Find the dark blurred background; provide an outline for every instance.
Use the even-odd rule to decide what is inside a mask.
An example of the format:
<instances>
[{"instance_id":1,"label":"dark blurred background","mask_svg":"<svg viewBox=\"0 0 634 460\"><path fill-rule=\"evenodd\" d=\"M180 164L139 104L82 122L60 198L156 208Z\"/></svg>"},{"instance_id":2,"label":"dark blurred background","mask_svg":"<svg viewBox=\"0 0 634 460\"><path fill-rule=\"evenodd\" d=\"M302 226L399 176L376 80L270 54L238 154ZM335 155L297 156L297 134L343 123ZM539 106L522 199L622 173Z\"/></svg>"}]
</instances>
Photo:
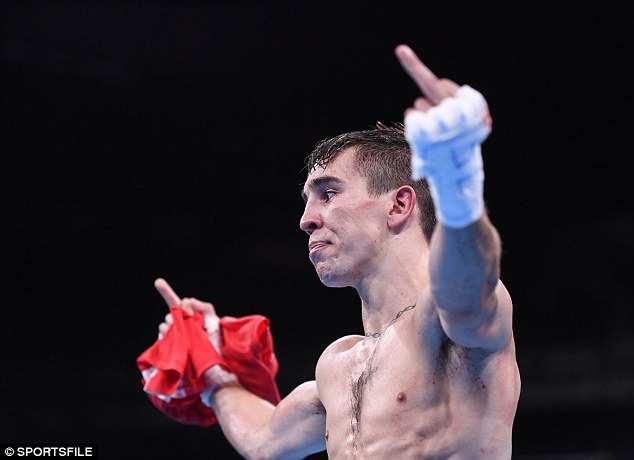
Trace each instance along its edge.
<instances>
[{"instance_id":1,"label":"dark blurred background","mask_svg":"<svg viewBox=\"0 0 634 460\"><path fill-rule=\"evenodd\" d=\"M237 458L216 426L208 429L179 425L160 414L144 396L134 359L153 342L167 308L152 287L154 278L164 276L181 295L211 300L222 315L264 314L270 318L281 368L277 380L283 395L312 376L319 353L338 336L361 331L359 300L351 289L327 289L320 284L307 257L306 237L297 227L303 204L298 192L304 178L303 159L321 138L399 120L418 92L392 55L396 44L409 43L436 73L476 87L489 99L495 130L484 146L487 204L504 241L503 278L514 298L516 342L524 386L514 428L514 459L633 459L634 362L632 173L628 162L632 155L632 9L624 2L110 2L3 2L0 40L2 116L1 141L2 278L0 442L99 443L101 458Z\"/></svg>"}]
</instances>

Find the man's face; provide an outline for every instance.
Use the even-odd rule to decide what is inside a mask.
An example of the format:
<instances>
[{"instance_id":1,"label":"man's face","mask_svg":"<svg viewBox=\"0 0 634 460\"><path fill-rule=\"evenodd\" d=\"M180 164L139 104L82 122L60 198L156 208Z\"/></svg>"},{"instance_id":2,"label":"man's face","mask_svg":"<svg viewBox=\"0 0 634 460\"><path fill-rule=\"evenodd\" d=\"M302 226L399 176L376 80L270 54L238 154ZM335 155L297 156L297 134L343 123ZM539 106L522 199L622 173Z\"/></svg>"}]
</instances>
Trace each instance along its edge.
<instances>
[{"instance_id":1,"label":"man's face","mask_svg":"<svg viewBox=\"0 0 634 460\"><path fill-rule=\"evenodd\" d=\"M380 257L376 257L381 251L387 229L387 218L390 207L390 201L387 193L374 198L368 195L365 180L356 169L353 163L353 150L350 148L343 151L324 169L318 167L310 173L304 186L303 193L306 204L305 209L300 221L300 228L309 235L309 257L323 283L331 287L358 286L367 274L371 274Z\"/></svg>"}]
</instances>

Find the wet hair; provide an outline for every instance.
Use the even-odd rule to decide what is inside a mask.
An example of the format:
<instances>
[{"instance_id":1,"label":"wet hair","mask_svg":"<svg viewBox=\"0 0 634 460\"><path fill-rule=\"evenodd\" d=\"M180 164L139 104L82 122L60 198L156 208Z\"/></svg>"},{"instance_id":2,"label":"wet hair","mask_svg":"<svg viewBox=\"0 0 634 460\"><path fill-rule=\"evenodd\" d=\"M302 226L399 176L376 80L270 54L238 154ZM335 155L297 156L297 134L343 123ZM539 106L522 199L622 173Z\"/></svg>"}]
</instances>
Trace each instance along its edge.
<instances>
[{"instance_id":1,"label":"wet hair","mask_svg":"<svg viewBox=\"0 0 634 460\"><path fill-rule=\"evenodd\" d=\"M389 127L379 122L374 129L345 133L320 141L305 161L306 168L309 174L318 167L325 168L331 162L343 151L349 148L354 148L354 163L361 176L365 178L368 193L373 197L394 190L403 185L409 185L415 190L421 217L421 225L425 238L429 243L436 223L435 211L428 183L424 180L414 181L411 177L411 153L409 145L405 138L403 125L399 124Z\"/></svg>"}]
</instances>

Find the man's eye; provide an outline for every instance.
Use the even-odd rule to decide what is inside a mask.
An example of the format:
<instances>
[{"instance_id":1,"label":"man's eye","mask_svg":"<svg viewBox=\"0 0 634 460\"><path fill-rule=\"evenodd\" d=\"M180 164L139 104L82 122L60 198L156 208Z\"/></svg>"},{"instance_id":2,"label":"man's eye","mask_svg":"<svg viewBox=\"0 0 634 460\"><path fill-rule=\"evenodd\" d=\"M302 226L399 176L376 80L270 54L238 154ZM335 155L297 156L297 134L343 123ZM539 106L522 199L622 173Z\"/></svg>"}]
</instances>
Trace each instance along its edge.
<instances>
[{"instance_id":1,"label":"man's eye","mask_svg":"<svg viewBox=\"0 0 634 460\"><path fill-rule=\"evenodd\" d=\"M336 194L337 193L333 190L326 190L324 193L324 198L326 202L331 200Z\"/></svg>"}]
</instances>

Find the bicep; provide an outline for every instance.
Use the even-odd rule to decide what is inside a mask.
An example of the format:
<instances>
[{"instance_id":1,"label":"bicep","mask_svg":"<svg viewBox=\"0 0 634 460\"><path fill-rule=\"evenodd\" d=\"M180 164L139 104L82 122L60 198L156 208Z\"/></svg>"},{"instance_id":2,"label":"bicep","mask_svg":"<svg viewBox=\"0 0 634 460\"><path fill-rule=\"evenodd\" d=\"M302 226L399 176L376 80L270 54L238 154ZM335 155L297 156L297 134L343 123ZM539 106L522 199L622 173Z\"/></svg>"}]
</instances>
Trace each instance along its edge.
<instances>
[{"instance_id":1,"label":"bicep","mask_svg":"<svg viewBox=\"0 0 634 460\"><path fill-rule=\"evenodd\" d=\"M325 442L326 416L325 410L318 397L316 382L310 381L302 384L296 388L275 407L269 425L270 435L276 450L273 454L273 458L286 459L301 458L311 454L325 450L326 446Z\"/></svg>"},{"instance_id":2,"label":"bicep","mask_svg":"<svg viewBox=\"0 0 634 460\"><path fill-rule=\"evenodd\" d=\"M492 351L498 351L505 347L512 335L512 302L509 294L502 282L498 280L496 287L479 308L473 309L467 312L455 312L438 309L438 314L443 331L452 341L468 348L480 348Z\"/></svg>"}]
</instances>

